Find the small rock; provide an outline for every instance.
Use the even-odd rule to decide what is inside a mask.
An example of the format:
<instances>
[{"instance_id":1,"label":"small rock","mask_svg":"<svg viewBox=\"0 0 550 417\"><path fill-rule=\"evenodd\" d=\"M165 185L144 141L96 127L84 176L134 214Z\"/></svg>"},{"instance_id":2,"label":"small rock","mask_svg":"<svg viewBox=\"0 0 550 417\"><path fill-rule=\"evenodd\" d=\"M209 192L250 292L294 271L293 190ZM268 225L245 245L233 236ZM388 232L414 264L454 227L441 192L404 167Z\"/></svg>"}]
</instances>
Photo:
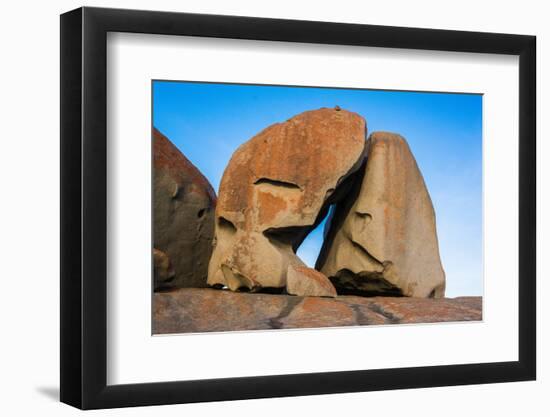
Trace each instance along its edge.
<instances>
[{"instance_id":1,"label":"small rock","mask_svg":"<svg viewBox=\"0 0 550 417\"><path fill-rule=\"evenodd\" d=\"M293 295L304 296L336 297L337 295L336 290L327 277L314 269L303 266L293 266L291 264L288 268L287 277L287 284L286 288L288 293Z\"/></svg>"}]
</instances>

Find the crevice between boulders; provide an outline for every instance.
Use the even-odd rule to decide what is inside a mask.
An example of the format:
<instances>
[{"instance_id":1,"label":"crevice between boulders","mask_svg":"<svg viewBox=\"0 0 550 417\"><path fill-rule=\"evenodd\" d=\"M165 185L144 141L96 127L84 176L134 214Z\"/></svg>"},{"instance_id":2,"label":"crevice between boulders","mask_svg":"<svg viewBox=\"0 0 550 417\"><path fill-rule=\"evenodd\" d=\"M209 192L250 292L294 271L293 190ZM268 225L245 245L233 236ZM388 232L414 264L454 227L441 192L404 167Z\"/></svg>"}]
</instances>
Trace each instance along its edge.
<instances>
[{"instance_id":1,"label":"crevice between boulders","mask_svg":"<svg viewBox=\"0 0 550 417\"><path fill-rule=\"evenodd\" d=\"M401 322L400 318L391 313L386 311L379 305L375 303L368 303L368 308L375 313L376 313L383 316L386 320L388 324L397 324Z\"/></svg>"},{"instance_id":2,"label":"crevice between boulders","mask_svg":"<svg viewBox=\"0 0 550 417\"><path fill-rule=\"evenodd\" d=\"M282 320L291 314L295 307L296 307L303 301L304 297L293 296L287 300L287 303L278 316L267 320L269 326L274 329L280 329L284 328L284 324L283 324Z\"/></svg>"}]
</instances>

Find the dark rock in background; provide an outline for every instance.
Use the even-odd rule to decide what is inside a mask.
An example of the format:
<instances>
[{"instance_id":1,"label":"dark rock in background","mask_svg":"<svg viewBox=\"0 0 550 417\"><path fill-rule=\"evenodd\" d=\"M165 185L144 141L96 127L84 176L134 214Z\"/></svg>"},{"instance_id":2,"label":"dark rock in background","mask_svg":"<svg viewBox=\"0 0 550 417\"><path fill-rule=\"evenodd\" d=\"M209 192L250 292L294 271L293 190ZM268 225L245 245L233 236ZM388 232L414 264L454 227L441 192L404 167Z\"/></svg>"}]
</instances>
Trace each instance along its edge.
<instances>
[{"instance_id":1,"label":"dark rock in background","mask_svg":"<svg viewBox=\"0 0 550 417\"><path fill-rule=\"evenodd\" d=\"M173 288L206 286L208 264L212 251L212 241L214 233L214 213L216 202L215 192L209 182L191 162L162 134L155 128L153 134L153 220L153 246L167 256L173 270L173 276L169 273L155 273L155 290ZM154 255L155 266L164 264L159 255Z\"/></svg>"},{"instance_id":2,"label":"dark rock in background","mask_svg":"<svg viewBox=\"0 0 550 417\"><path fill-rule=\"evenodd\" d=\"M339 296L335 298L307 297L253 293L243 293L210 289L196 289L191 288L155 293L153 303L153 334L247 330L328 327L367 325L476 321L482 320L482 297L440 298L436 299L405 297L377 297Z\"/></svg>"},{"instance_id":3,"label":"dark rock in background","mask_svg":"<svg viewBox=\"0 0 550 417\"><path fill-rule=\"evenodd\" d=\"M167 254L160 250L153 248L153 272L154 280L156 287L161 288L170 288L171 283L175 277L175 272L170 259Z\"/></svg>"}]
</instances>

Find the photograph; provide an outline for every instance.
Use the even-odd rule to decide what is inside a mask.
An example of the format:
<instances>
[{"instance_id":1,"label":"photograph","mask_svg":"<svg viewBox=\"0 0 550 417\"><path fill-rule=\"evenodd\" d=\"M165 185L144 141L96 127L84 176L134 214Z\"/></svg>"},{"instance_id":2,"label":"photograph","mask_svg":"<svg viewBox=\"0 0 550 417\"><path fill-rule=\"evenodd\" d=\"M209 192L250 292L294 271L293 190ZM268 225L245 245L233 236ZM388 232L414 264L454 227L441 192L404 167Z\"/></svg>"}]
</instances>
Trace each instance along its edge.
<instances>
[{"instance_id":1,"label":"photograph","mask_svg":"<svg viewBox=\"0 0 550 417\"><path fill-rule=\"evenodd\" d=\"M47 2L5 2L2 25L4 145L2 149L2 277L7 285L2 302L2 396L0 416L75 416L121 417L335 417L344 413L406 417L549 416L550 362L543 357L550 348L550 303L543 300L550 291L550 215L550 131L550 89L550 25L543 1L451 3L433 0L378 2L207 0L198 1L103 0Z\"/></svg>"},{"instance_id":2,"label":"photograph","mask_svg":"<svg viewBox=\"0 0 550 417\"><path fill-rule=\"evenodd\" d=\"M408 415L412 404L421 411L451 409L462 415L473 413L459 405L499 402L504 395L471 386L479 384L506 385L535 397L543 387L503 384L537 379L537 267L536 36L517 29L519 12L497 32L486 31L461 9L452 14L455 25L407 19L405 27L381 22L368 9L362 22L354 13L347 22L332 14L315 20L311 6L303 17L285 18L256 15L81 7L61 15L61 118L60 401L81 409L178 404L217 401L247 400L350 393L371 392L367 410L386 413L389 402ZM453 401L443 387L465 386L484 400ZM438 386L437 402L432 394L395 401L394 397ZM351 407L347 403L333 408L331 414ZM390 397L374 399L386 390L393 390ZM316 403L304 409L326 409Z\"/></svg>"},{"instance_id":3,"label":"photograph","mask_svg":"<svg viewBox=\"0 0 550 417\"><path fill-rule=\"evenodd\" d=\"M216 332L323 328L482 321L483 277L483 94L436 91L413 91L305 86L263 85L154 79L151 85L152 127L152 335Z\"/></svg>"}]
</instances>

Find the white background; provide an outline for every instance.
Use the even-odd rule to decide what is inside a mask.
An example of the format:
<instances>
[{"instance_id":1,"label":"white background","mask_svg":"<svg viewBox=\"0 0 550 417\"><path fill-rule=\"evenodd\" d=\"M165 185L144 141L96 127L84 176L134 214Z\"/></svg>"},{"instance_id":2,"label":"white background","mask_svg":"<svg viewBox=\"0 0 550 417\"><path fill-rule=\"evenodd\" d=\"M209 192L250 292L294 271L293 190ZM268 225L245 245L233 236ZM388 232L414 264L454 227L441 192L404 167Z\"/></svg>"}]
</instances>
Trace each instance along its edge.
<instances>
[{"instance_id":1,"label":"white background","mask_svg":"<svg viewBox=\"0 0 550 417\"><path fill-rule=\"evenodd\" d=\"M0 409L6 415L70 415L78 413L69 407L57 403L59 330L58 320L59 226L58 152L59 116L59 42L58 14L82 4L71 1L60 1L54 4L24 2L4 4L2 16L2 92L1 109L4 137L0 163L3 198L1 208L3 298L0 307L3 335L0 347L1 393ZM106 415L225 415L276 415L308 412L326 416L341 412L382 413L386 415L461 416L468 415L548 415L547 393L550 389L550 368L545 353L549 351L549 326L545 323L550 313L549 303L542 304L542 296L550 290L547 277L550 269L543 259L550 248L550 222L539 214L550 210L550 193L547 186L550 168L540 163L550 157L550 147L540 139L549 134L549 124L541 118L547 110L550 83L540 76L548 70L550 32L542 2L526 1L512 3L465 1L447 4L435 1L377 3L337 1L309 2L295 0L264 3L253 1L207 1L186 3L179 1L135 1L88 1L88 5L228 14L394 25L536 34L538 38L538 51L539 223L539 304L539 377L537 382L336 395L310 397L103 411L93 414Z\"/></svg>"},{"instance_id":2,"label":"white background","mask_svg":"<svg viewBox=\"0 0 550 417\"><path fill-rule=\"evenodd\" d=\"M517 361L518 157L518 58L508 56L316 45L127 34L113 34L108 36L108 214L108 384L116 384L349 370L510 361ZM404 326L386 326L258 332L231 332L151 338L151 275L150 253L151 243L151 192L150 161L151 79L178 79L296 85L371 87L397 90L401 89L483 93L484 274L484 300L483 323L463 323ZM360 352L359 356L342 354L351 348ZM502 239L502 230L507 230L507 239ZM215 366L203 366L214 359Z\"/></svg>"}]
</instances>

